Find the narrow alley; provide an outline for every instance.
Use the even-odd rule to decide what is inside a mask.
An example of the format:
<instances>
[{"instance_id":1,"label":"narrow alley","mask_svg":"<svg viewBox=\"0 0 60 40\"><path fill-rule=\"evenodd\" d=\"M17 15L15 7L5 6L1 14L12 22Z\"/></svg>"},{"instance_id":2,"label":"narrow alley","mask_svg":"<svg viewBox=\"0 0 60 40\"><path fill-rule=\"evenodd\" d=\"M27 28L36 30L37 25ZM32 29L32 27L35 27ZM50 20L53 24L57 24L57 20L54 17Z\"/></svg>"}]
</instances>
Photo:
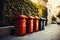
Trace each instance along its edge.
<instances>
[{"instance_id":1,"label":"narrow alley","mask_svg":"<svg viewBox=\"0 0 60 40\"><path fill-rule=\"evenodd\" d=\"M41 31L35 32L31 33L33 34L28 34L24 36L19 37L21 36L10 36L0 37L0 40L60 40L60 25L56 24L51 24L49 25L48 25L44 28L46 29Z\"/></svg>"},{"instance_id":2,"label":"narrow alley","mask_svg":"<svg viewBox=\"0 0 60 40\"><path fill-rule=\"evenodd\" d=\"M0 40L60 40L60 0L1 0L0 3Z\"/></svg>"}]
</instances>

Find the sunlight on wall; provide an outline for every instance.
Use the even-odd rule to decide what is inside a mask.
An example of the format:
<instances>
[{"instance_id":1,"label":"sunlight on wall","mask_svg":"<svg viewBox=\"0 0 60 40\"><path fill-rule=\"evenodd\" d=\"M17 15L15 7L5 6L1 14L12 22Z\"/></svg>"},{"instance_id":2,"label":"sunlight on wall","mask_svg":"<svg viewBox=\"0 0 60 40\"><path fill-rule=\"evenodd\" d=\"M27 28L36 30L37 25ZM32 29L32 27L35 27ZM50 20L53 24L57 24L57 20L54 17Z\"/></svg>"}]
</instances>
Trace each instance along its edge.
<instances>
[{"instance_id":1,"label":"sunlight on wall","mask_svg":"<svg viewBox=\"0 0 60 40\"><path fill-rule=\"evenodd\" d=\"M39 13L38 14L41 18L42 16L42 8L39 3L38 0L31 0L32 3L35 4L35 5L38 9Z\"/></svg>"},{"instance_id":2,"label":"sunlight on wall","mask_svg":"<svg viewBox=\"0 0 60 40\"><path fill-rule=\"evenodd\" d=\"M31 2L36 3L34 4L39 5L38 0L31 0Z\"/></svg>"},{"instance_id":3,"label":"sunlight on wall","mask_svg":"<svg viewBox=\"0 0 60 40\"><path fill-rule=\"evenodd\" d=\"M51 6L50 11L51 9L51 15L57 15L56 10L56 6L60 5L60 0L48 0L48 3L47 4L51 5L50 8ZM41 1L39 2L43 4L41 5L45 5L44 1L40 0L30 0L37 5L39 5L38 2ZM48 7L48 9L49 9L49 8Z\"/></svg>"},{"instance_id":4,"label":"sunlight on wall","mask_svg":"<svg viewBox=\"0 0 60 40\"><path fill-rule=\"evenodd\" d=\"M50 14L55 15L56 15L56 6L60 5L60 1L58 0L48 0L48 4L50 4L52 8L51 9L51 10L52 13Z\"/></svg>"},{"instance_id":5,"label":"sunlight on wall","mask_svg":"<svg viewBox=\"0 0 60 40\"><path fill-rule=\"evenodd\" d=\"M56 16L58 11L56 7L59 5L60 5L60 0L48 0L48 2L46 3L42 0L38 0L38 2L42 5L46 6L48 10L47 9L48 13L48 23L52 23L51 22L52 15Z\"/></svg>"},{"instance_id":6,"label":"sunlight on wall","mask_svg":"<svg viewBox=\"0 0 60 40\"><path fill-rule=\"evenodd\" d=\"M30 0L34 3L38 2L38 0Z\"/></svg>"},{"instance_id":7,"label":"sunlight on wall","mask_svg":"<svg viewBox=\"0 0 60 40\"><path fill-rule=\"evenodd\" d=\"M56 16L58 12L59 11L56 7L60 5L60 0L48 0L47 6L49 6L47 8L49 9L48 12L48 19L50 23L51 21L51 17L53 14L56 18ZM50 9L50 13L49 12ZM51 8L49 8L49 7L50 7Z\"/></svg>"}]
</instances>

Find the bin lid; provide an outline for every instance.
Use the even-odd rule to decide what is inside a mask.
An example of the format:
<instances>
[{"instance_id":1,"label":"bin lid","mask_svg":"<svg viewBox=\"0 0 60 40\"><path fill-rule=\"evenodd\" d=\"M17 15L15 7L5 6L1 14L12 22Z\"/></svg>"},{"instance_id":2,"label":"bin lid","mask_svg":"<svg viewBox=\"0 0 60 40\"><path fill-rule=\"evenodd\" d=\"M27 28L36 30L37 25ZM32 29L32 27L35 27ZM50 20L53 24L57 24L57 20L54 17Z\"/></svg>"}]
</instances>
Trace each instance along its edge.
<instances>
[{"instance_id":1,"label":"bin lid","mask_svg":"<svg viewBox=\"0 0 60 40\"><path fill-rule=\"evenodd\" d=\"M45 18L41 18L41 19L46 20Z\"/></svg>"},{"instance_id":2,"label":"bin lid","mask_svg":"<svg viewBox=\"0 0 60 40\"><path fill-rule=\"evenodd\" d=\"M38 17L38 19L41 19L41 17Z\"/></svg>"},{"instance_id":3,"label":"bin lid","mask_svg":"<svg viewBox=\"0 0 60 40\"><path fill-rule=\"evenodd\" d=\"M31 16L27 16L27 18L29 18L33 19L35 17Z\"/></svg>"},{"instance_id":4,"label":"bin lid","mask_svg":"<svg viewBox=\"0 0 60 40\"><path fill-rule=\"evenodd\" d=\"M38 16L34 16L34 19L39 19L39 17Z\"/></svg>"},{"instance_id":5,"label":"bin lid","mask_svg":"<svg viewBox=\"0 0 60 40\"><path fill-rule=\"evenodd\" d=\"M14 18L28 18L24 15L16 15L14 16L12 17Z\"/></svg>"}]
</instances>

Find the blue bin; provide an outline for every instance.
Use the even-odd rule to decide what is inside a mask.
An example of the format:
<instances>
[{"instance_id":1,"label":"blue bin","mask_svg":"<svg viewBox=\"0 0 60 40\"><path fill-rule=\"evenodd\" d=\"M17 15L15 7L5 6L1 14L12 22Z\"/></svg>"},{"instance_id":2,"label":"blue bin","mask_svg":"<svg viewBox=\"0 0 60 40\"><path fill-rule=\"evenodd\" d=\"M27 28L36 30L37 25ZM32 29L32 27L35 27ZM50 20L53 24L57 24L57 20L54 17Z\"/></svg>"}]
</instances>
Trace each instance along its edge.
<instances>
[{"instance_id":1,"label":"blue bin","mask_svg":"<svg viewBox=\"0 0 60 40\"><path fill-rule=\"evenodd\" d=\"M41 18L41 29L44 30L45 28L45 22L44 24L45 18Z\"/></svg>"}]
</instances>

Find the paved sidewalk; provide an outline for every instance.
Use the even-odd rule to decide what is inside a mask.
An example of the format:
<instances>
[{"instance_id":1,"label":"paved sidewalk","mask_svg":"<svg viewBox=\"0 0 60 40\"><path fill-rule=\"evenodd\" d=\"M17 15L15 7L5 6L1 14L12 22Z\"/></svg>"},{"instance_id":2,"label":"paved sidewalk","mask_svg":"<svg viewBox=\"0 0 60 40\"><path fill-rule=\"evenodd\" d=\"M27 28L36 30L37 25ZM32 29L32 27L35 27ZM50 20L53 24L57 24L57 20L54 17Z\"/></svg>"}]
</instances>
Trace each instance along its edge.
<instances>
[{"instance_id":1,"label":"paved sidewalk","mask_svg":"<svg viewBox=\"0 0 60 40\"><path fill-rule=\"evenodd\" d=\"M46 25L45 30L40 31L32 33L33 34L29 34L21 37L16 36L18 37L14 36L10 36L0 37L0 40L60 40L60 25L54 24L52 24L47 26Z\"/></svg>"}]
</instances>

